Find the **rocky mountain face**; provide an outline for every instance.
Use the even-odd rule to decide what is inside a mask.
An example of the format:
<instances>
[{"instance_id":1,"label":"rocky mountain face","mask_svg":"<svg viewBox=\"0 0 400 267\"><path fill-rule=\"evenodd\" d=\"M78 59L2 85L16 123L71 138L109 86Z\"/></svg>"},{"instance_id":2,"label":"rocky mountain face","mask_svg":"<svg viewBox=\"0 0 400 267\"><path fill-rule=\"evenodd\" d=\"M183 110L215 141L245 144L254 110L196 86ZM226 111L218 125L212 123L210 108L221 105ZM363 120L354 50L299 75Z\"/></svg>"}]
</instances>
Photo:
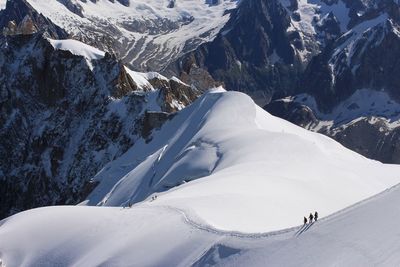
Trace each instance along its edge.
<instances>
[{"instance_id":1,"label":"rocky mountain face","mask_svg":"<svg viewBox=\"0 0 400 267\"><path fill-rule=\"evenodd\" d=\"M316 100L313 96L306 94L301 94L274 100L265 107L268 112L285 119L310 130L322 133L331 137L338 141L347 147L365 156L387 163L400 163L400 140L399 136L400 124L400 110L399 103L385 91L380 91L368 89L362 89L356 91L352 96L341 102L329 112L321 111Z\"/></svg>"},{"instance_id":2,"label":"rocky mountain face","mask_svg":"<svg viewBox=\"0 0 400 267\"><path fill-rule=\"evenodd\" d=\"M6 4L5 9L0 11L0 27L1 31L0 35L31 34L40 31L44 31L54 38L59 39L64 39L68 37L68 33L63 29L56 25L50 20L42 14L40 14L37 10L33 9L31 5L25 0L19 0L17 1L7 1Z\"/></svg>"},{"instance_id":3,"label":"rocky mountain face","mask_svg":"<svg viewBox=\"0 0 400 267\"><path fill-rule=\"evenodd\" d=\"M173 64L171 68L180 73L187 83L191 83L190 74L192 70L203 69L214 79L222 83L230 90L244 91L273 114L289 120L303 127L329 135L348 147L366 156L386 162L400 163L396 121L400 107L399 102L398 59L400 41L399 36L399 3L395 1L357 1L337 0L333 1L281 0L272 1L250 0L241 2L238 9L233 12L230 19L214 41L202 45ZM364 89L373 92L384 92L392 105L387 109L387 102L378 101L370 102L368 97L357 92ZM316 102L312 106L306 101L300 101L305 93ZM362 103L366 101L373 106L367 107ZM361 98L354 99L354 95L361 95ZM370 133L363 137L362 132ZM356 102L343 105L352 100ZM337 116L340 112L347 115ZM375 105L381 105L379 111Z\"/></svg>"},{"instance_id":4,"label":"rocky mountain face","mask_svg":"<svg viewBox=\"0 0 400 267\"><path fill-rule=\"evenodd\" d=\"M398 125L400 108L399 101L399 72L397 56L400 52L399 17L400 8L398 3L394 1L345 1L348 12L346 31L332 40L329 44L322 48L320 53L312 59L303 73L295 93L282 99L278 95L275 100L266 107L268 111L309 129L329 135L348 147L366 156L388 163L400 163Z\"/></svg>"},{"instance_id":5,"label":"rocky mountain face","mask_svg":"<svg viewBox=\"0 0 400 267\"><path fill-rule=\"evenodd\" d=\"M0 54L0 111L0 150L2 154L0 158L0 218L22 210L39 206L59 204L75 204L84 199L94 186L91 179L106 163L118 157L138 142L144 142L151 139L153 129L158 128L169 118L171 113L184 107L197 97L198 93L175 78L170 80L158 74L151 73L147 74L133 72L128 69L118 60L108 53L90 56L91 49L76 41L71 45L67 41L56 41L41 33L25 35L8 35L2 39ZM74 45L83 45L78 50L84 54L74 54Z\"/></svg>"},{"instance_id":6,"label":"rocky mountain face","mask_svg":"<svg viewBox=\"0 0 400 267\"><path fill-rule=\"evenodd\" d=\"M289 95L300 92L308 92L318 96L318 100L324 101L328 108L338 103L359 88L366 88L372 80L378 80L379 86L387 86L380 81L384 78L371 76L367 81L361 75L368 76L367 70L362 70L361 61L368 62L367 53L371 59L375 55L374 44L379 41L382 46L390 46L391 39L395 39L399 8L395 2L387 1L337 1L278 0L272 1L250 0L241 2L240 7L232 12L231 18L213 42L203 44L199 48L183 57L171 66L177 71L188 75L193 67L206 69L215 80L223 82L228 89L243 91L249 94L261 104L269 103L274 94L281 95ZM358 76L350 78L360 84L352 84L348 73L353 67L346 68L340 64L348 54L350 45L354 51L356 46L364 54L354 53L358 60L351 62L353 66L361 67ZM366 43L367 34L374 38ZM385 59L381 59L387 64L392 64ZM370 33L364 33L368 28ZM331 77L335 77L334 83ZM337 88L331 88L333 84Z\"/></svg>"},{"instance_id":7,"label":"rocky mountain face","mask_svg":"<svg viewBox=\"0 0 400 267\"><path fill-rule=\"evenodd\" d=\"M194 51L186 55L171 67L185 77L198 68L205 69L215 80L223 82L227 89L246 92L261 105L269 102L272 95L278 88L282 91L293 92L299 76L304 64L297 51L306 51L298 32L287 33L291 21L288 13L278 1L251 1L242 1L239 8L233 11L230 20L214 41L202 45Z\"/></svg>"}]
</instances>

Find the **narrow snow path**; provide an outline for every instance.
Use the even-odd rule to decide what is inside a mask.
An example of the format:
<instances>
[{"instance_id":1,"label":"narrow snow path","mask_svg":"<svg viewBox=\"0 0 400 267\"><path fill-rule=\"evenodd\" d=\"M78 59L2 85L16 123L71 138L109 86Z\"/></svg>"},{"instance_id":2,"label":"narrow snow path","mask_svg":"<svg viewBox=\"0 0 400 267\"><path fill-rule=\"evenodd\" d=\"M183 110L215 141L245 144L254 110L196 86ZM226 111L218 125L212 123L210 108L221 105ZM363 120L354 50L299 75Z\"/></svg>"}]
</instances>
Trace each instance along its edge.
<instances>
[{"instance_id":1,"label":"narrow snow path","mask_svg":"<svg viewBox=\"0 0 400 267\"><path fill-rule=\"evenodd\" d=\"M257 239L273 237L279 236L288 237L298 236L317 224L325 223L337 217L341 216L345 216L350 213L355 209L387 194L397 189L400 189L400 183L399 183L375 195L354 204L341 210L324 217L319 218L318 221L310 224L307 224L305 228L304 225L300 225L275 231L255 233L247 233L236 231L230 231L219 229L202 221L201 219L187 211L176 207L165 205L139 205L142 206L155 207L165 209L179 214L182 216L184 223L188 225L197 230L204 231L208 233L215 234L221 236L238 238L249 239ZM303 220L299 217L299 221ZM289 234L293 232L293 235Z\"/></svg>"}]
</instances>

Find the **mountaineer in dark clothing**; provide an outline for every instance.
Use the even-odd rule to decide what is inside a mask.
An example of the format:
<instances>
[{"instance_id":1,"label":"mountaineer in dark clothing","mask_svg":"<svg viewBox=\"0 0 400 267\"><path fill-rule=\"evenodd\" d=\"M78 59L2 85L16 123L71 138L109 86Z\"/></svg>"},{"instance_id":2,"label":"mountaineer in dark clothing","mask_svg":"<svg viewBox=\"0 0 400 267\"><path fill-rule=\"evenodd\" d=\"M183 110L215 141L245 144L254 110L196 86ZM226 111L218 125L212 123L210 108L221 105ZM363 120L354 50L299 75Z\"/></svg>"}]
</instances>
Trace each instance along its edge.
<instances>
[{"instance_id":1,"label":"mountaineer in dark clothing","mask_svg":"<svg viewBox=\"0 0 400 267\"><path fill-rule=\"evenodd\" d=\"M307 224L307 219L308 218L304 217L304 225Z\"/></svg>"},{"instance_id":2,"label":"mountaineer in dark clothing","mask_svg":"<svg viewBox=\"0 0 400 267\"><path fill-rule=\"evenodd\" d=\"M318 219L318 213L316 210L314 216L316 222Z\"/></svg>"},{"instance_id":3,"label":"mountaineer in dark clothing","mask_svg":"<svg viewBox=\"0 0 400 267\"><path fill-rule=\"evenodd\" d=\"M314 214L310 213L309 218L309 222L312 223L313 221L314 216L312 215Z\"/></svg>"}]
</instances>

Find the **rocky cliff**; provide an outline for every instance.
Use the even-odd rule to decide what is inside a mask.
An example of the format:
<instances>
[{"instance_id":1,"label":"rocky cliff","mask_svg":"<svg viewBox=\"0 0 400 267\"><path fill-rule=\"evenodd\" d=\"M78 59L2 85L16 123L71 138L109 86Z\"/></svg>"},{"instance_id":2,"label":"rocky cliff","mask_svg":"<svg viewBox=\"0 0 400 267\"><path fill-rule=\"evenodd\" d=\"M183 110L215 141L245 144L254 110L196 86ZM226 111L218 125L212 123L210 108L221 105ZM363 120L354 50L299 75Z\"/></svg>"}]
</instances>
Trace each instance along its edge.
<instances>
[{"instance_id":1,"label":"rocky cliff","mask_svg":"<svg viewBox=\"0 0 400 267\"><path fill-rule=\"evenodd\" d=\"M119 61L109 53L91 54L97 50L92 50L75 41L70 45L69 40L61 41L50 40L47 35L38 33L29 35L10 35L2 40L0 54L0 102L0 149L2 153L0 160L0 217L7 216L18 211L39 206L59 204L75 204L84 199L94 186L90 179L108 162L118 157L137 142L145 141L150 138L153 129L161 126L164 121L169 119L168 114L184 107L196 98L198 93L188 86L176 79L170 80L156 74L143 74L130 71ZM81 54L75 54L76 45L82 45L78 50Z\"/></svg>"}]
</instances>

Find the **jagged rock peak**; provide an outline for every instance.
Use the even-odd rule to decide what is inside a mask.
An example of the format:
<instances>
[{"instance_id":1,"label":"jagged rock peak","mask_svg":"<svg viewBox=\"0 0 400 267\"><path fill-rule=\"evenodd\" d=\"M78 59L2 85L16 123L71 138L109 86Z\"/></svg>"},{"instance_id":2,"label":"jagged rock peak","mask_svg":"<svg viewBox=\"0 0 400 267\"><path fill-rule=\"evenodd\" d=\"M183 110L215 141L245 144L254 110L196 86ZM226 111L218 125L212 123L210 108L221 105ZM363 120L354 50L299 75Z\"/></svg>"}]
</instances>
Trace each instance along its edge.
<instances>
[{"instance_id":1,"label":"jagged rock peak","mask_svg":"<svg viewBox=\"0 0 400 267\"><path fill-rule=\"evenodd\" d=\"M43 32L47 32L51 37L59 39L67 38L68 34L65 30L56 25L47 18L38 12L30 5L28 1L24 0L8 0L6 4L6 8L0 11L0 28L1 30L0 35L29 34L35 33L39 31Z\"/></svg>"}]
</instances>

